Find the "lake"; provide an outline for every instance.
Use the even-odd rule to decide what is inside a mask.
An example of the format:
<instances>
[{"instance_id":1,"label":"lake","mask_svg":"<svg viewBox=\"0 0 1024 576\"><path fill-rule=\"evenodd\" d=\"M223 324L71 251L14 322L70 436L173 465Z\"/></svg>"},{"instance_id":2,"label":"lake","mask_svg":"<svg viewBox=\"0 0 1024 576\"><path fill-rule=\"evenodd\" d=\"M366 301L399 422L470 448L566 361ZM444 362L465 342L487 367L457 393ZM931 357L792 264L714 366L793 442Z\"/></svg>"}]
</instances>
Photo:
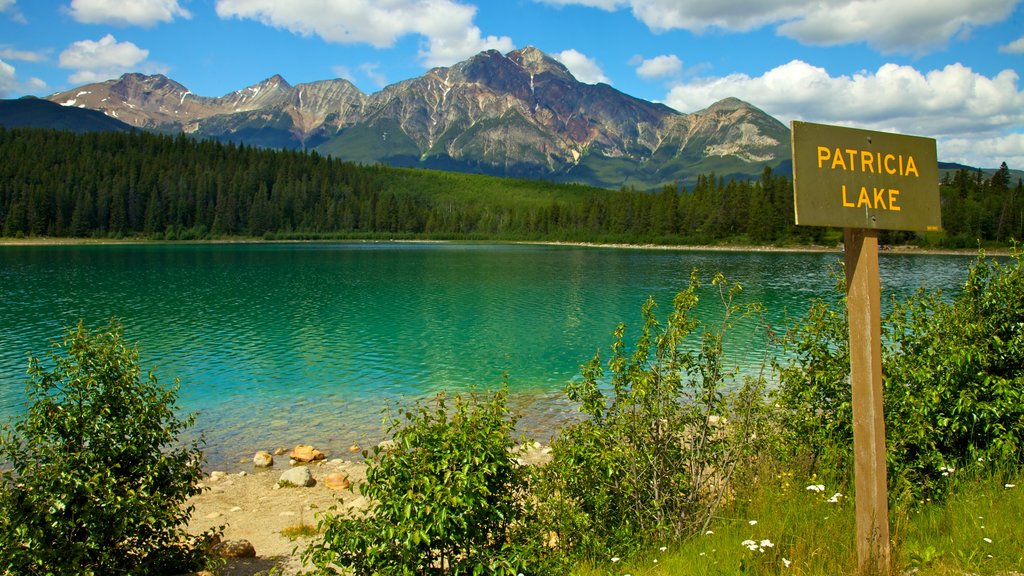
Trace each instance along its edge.
<instances>
[{"instance_id":1,"label":"lake","mask_svg":"<svg viewBox=\"0 0 1024 576\"><path fill-rule=\"evenodd\" d=\"M43 356L49 344L81 319L94 328L116 316L123 322L127 339L139 345L143 370L152 369L163 384L180 378L180 408L199 413L196 430L206 435L210 466L236 466L257 450L309 442L339 455L351 444L370 445L382 439L381 411L390 401L405 404L438 392L497 388L506 374L524 434L545 439L552 426L574 412L561 396L562 388L598 350L606 358L616 323L638 324L642 302L653 295L663 316L696 266L706 282L697 316L712 322L722 313L709 284L714 271L744 285L743 301L763 301L773 326L804 313L813 297L829 297L841 253L625 249L513 244L415 243L244 244L169 244L0 246L0 420L7 421L24 409L27 354ZM906 295L920 287L957 291L974 256L882 254L883 298ZM747 369L755 366L765 347L747 324L741 324L727 344L728 360Z\"/></svg>"}]
</instances>

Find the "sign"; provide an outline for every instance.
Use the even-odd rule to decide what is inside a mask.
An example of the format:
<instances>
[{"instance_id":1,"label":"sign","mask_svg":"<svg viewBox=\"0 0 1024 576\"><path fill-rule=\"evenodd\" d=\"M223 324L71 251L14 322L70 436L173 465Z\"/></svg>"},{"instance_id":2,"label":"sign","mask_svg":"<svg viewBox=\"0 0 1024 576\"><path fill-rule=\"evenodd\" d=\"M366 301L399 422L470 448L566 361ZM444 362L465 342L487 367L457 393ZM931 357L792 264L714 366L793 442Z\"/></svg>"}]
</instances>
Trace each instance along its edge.
<instances>
[{"instance_id":1,"label":"sign","mask_svg":"<svg viewBox=\"0 0 1024 576\"><path fill-rule=\"evenodd\" d=\"M940 227L939 180L935 139L794 121L791 125L795 217L797 225L820 226L882 230L938 231Z\"/></svg>"}]
</instances>

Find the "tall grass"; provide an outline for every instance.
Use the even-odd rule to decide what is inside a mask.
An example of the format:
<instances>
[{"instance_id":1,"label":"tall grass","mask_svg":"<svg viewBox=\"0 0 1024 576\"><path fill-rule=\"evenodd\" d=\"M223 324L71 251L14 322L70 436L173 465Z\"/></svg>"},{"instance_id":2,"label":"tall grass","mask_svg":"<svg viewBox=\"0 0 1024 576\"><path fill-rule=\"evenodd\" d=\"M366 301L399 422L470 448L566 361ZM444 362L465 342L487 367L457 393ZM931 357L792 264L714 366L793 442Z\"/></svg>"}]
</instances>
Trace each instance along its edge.
<instances>
[{"instance_id":1,"label":"tall grass","mask_svg":"<svg viewBox=\"0 0 1024 576\"><path fill-rule=\"evenodd\" d=\"M609 559L599 565L579 566L575 573L581 576L610 575L657 576L680 575L787 575L826 576L855 574L857 563L854 497L843 492L846 483L836 479L798 478L788 472L762 472L713 520L708 532L625 561ZM1017 575L1024 565L1024 475L1020 470L992 469L979 465L973 469L954 472L952 496L942 503L928 502L917 508L896 507L890 511L893 538L893 574L913 573L918 576Z\"/></svg>"}]
</instances>

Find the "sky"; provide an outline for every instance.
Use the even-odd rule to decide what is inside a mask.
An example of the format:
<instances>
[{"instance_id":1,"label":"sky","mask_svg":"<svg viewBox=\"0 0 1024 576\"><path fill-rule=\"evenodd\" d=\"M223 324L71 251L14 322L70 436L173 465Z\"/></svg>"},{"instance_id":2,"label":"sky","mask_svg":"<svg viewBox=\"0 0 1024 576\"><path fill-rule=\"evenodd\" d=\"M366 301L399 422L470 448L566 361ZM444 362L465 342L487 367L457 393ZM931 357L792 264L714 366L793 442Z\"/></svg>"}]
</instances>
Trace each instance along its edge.
<instances>
[{"instance_id":1,"label":"sky","mask_svg":"<svg viewBox=\"0 0 1024 576\"><path fill-rule=\"evenodd\" d=\"M531 45L562 61L582 83L606 83L627 94L691 113L729 96L743 99L782 121L803 120L936 138L940 160L976 166L1024 168L1024 0L57 0L0 0L0 98L46 95L131 72L166 75L202 96L221 96L279 74L292 84L335 78L348 79L368 95L437 66L451 66L489 48L504 53Z\"/></svg>"}]
</instances>

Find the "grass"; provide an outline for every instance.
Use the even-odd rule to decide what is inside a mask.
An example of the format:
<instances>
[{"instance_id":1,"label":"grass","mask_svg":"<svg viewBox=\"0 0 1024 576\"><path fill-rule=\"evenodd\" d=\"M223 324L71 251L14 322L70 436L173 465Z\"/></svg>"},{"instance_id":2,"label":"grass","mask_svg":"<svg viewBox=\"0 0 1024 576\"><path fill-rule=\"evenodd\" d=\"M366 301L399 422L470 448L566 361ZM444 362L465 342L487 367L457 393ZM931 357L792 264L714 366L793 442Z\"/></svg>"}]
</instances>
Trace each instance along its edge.
<instances>
[{"instance_id":1,"label":"grass","mask_svg":"<svg viewBox=\"0 0 1024 576\"><path fill-rule=\"evenodd\" d=\"M281 535L292 541L301 538L308 538L320 534L316 526L302 522L285 527L281 531Z\"/></svg>"},{"instance_id":2,"label":"grass","mask_svg":"<svg viewBox=\"0 0 1024 576\"><path fill-rule=\"evenodd\" d=\"M601 565L579 567L575 573L581 576L612 575L654 576L671 575L828 575L857 573L854 497L841 496L832 502L834 494L846 490L819 478L795 478L789 473L763 475L749 484L749 491L722 510L705 533L631 559L612 561L611 557ZM896 505L890 512L894 574L903 574L914 569L916 576L1017 575L1024 565L1024 478L1021 470L995 471L980 468L959 473L952 483L953 494L943 503L927 502L915 509ZM823 491L807 489L821 484Z\"/></svg>"}]
</instances>

